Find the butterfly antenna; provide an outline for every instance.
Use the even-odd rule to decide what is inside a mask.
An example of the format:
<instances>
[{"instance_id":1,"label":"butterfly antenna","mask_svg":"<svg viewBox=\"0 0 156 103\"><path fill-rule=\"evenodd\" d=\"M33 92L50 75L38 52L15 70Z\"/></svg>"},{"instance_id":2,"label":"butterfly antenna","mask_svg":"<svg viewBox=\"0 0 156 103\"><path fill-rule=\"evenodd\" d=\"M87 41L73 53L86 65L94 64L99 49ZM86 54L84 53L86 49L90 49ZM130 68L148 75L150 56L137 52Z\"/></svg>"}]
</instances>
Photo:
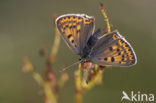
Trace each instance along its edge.
<instances>
[{"instance_id":1,"label":"butterfly antenna","mask_svg":"<svg viewBox=\"0 0 156 103\"><path fill-rule=\"evenodd\" d=\"M60 70L60 72L63 72L64 71L77 64L81 62L79 61L77 62L76 62Z\"/></svg>"}]
</instances>

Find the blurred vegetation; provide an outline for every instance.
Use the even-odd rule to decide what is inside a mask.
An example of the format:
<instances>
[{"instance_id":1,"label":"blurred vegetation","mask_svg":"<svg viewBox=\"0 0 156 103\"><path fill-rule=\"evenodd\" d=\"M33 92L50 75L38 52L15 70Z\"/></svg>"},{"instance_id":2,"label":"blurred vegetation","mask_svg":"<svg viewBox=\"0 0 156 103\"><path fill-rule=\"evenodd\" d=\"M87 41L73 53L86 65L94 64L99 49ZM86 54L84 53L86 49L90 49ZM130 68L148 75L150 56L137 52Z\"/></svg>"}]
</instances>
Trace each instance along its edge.
<instances>
[{"instance_id":1,"label":"blurred vegetation","mask_svg":"<svg viewBox=\"0 0 156 103\"><path fill-rule=\"evenodd\" d=\"M29 58L29 60L33 62L36 71L37 71L43 76L45 72L45 62L45 58L40 59L37 53L43 41L46 45L48 55L51 51L51 46L53 42L54 38L53 32L55 31L51 20L51 14L57 13L59 15L67 13L85 13L94 16L96 20L96 28L105 28L106 24L102 21L103 17L99 11L99 2L103 2L109 16L112 24L112 29L118 29L121 34L131 43L136 53L138 58L138 62L136 66L131 67L127 68L110 68L105 70L103 80L103 86L97 86L93 89L84 95L84 103L93 103L97 102L101 103L105 102L112 103L119 103L121 99L123 89L128 92L132 91L140 91L146 93L155 93L156 89L156 84L154 80L156 77L155 61L156 61L154 53L156 52L156 48L155 44L156 38L156 33L155 29L156 25L155 21L156 15L155 11L156 7L156 0L120 0L116 1L112 0L80 0L76 1L70 0L63 1L59 0L49 0L45 1L35 0L16 0L12 1L6 0L1 0L0 3L0 45L1 49L0 58L0 103L8 103L12 102L19 103L31 103L35 102L42 103L44 102L42 98L39 98L39 94L43 94L39 92L40 88L28 74L21 73L22 61L23 55L27 55ZM73 55L64 42L61 42L59 54L57 58L56 63L52 66L54 67L53 71L59 76L57 78L61 77L58 71L65 64L67 65L73 63L73 61L77 61L77 57ZM59 98L60 98L58 102L62 103L72 103L74 96L74 88L73 84L74 78L73 72L75 67L68 72L70 78L68 83L61 89Z\"/></svg>"}]
</instances>

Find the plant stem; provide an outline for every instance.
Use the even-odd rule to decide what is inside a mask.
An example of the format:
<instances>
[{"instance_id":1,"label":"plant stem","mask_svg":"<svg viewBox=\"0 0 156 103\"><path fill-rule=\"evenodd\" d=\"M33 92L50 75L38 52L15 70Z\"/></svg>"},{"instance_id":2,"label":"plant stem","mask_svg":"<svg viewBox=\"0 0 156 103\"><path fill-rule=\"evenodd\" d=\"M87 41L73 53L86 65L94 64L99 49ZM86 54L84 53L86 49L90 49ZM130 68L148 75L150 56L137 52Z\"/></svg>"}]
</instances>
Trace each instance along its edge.
<instances>
[{"instance_id":1,"label":"plant stem","mask_svg":"<svg viewBox=\"0 0 156 103\"><path fill-rule=\"evenodd\" d=\"M51 52L50 57L50 63L53 63L56 59L56 55L57 55L60 43L60 36L58 31L56 27L55 28L55 35L54 42L53 43Z\"/></svg>"},{"instance_id":2,"label":"plant stem","mask_svg":"<svg viewBox=\"0 0 156 103\"><path fill-rule=\"evenodd\" d=\"M81 64L79 64L78 69L77 71L76 69L75 76L75 103L82 103L82 93L83 95L82 90L82 85L81 87L82 80L81 75L82 69L81 71L82 67L81 69Z\"/></svg>"},{"instance_id":3,"label":"plant stem","mask_svg":"<svg viewBox=\"0 0 156 103\"><path fill-rule=\"evenodd\" d=\"M108 17L107 16L106 12L104 8L103 3L100 4L101 13L103 14L105 22L106 22L107 26L107 32L110 33L111 31L111 29Z\"/></svg>"}]
</instances>

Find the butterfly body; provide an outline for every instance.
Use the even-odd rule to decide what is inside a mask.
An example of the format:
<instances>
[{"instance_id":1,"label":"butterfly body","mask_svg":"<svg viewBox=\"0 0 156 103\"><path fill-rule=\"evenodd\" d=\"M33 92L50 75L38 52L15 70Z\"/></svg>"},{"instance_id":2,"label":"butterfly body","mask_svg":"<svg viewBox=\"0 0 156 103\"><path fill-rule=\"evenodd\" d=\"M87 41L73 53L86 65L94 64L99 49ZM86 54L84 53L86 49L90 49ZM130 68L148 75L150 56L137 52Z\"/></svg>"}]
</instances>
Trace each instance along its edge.
<instances>
[{"instance_id":1,"label":"butterfly body","mask_svg":"<svg viewBox=\"0 0 156 103\"><path fill-rule=\"evenodd\" d=\"M87 43L83 50L82 49L82 53L81 56L80 54L81 58L85 58L88 59L90 54L93 47L96 43L96 40L97 42L99 35L100 37L100 30L99 28L96 32L95 31L93 35L92 33L92 35L87 42Z\"/></svg>"},{"instance_id":2,"label":"butterfly body","mask_svg":"<svg viewBox=\"0 0 156 103\"><path fill-rule=\"evenodd\" d=\"M94 30L94 22L95 24L94 17L83 14L67 14L61 16L56 19L56 24L59 31L64 40L69 47L75 54L80 55L81 60L79 61L82 63L86 61L92 62L103 66L130 66L136 64L137 60L134 52L133 49L130 44L126 41L124 37L120 35L118 31L116 30L108 34L108 33L101 36L99 35L101 34L99 28L95 33Z\"/></svg>"}]
</instances>

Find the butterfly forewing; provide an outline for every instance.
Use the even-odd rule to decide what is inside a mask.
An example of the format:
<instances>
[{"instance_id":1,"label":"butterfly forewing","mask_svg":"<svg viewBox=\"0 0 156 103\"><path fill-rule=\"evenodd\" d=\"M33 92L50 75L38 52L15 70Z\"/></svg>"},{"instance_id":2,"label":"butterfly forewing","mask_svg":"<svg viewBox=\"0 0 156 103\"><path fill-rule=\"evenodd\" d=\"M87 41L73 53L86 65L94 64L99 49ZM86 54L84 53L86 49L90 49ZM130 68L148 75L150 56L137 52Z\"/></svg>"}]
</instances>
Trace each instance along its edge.
<instances>
[{"instance_id":1,"label":"butterfly forewing","mask_svg":"<svg viewBox=\"0 0 156 103\"><path fill-rule=\"evenodd\" d=\"M82 29L83 23L83 18L81 16L75 15L63 15L59 17L56 19L56 24L58 29L60 33L63 37L63 38L69 47L70 48L71 48L74 53L78 54L80 53L79 49L80 51L79 42L80 30Z\"/></svg>"},{"instance_id":2,"label":"butterfly forewing","mask_svg":"<svg viewBox=\"0 0 156 103\"><path fill-rule=\"evenodd\" d=\"M134 52L130 44L116 31L113 32L109 34L106 34L99 39L96 44L93 48L93 49L90 55L90 60L95 63L100 65L107 66L105 65L114 66L127 66L134 65L136 62L136 57Z\"/></svg>"},{"instance_id":3,"label":"butterfly forewing","mask_svg":"<svg viewBox=\"0 0 156 103\"><path fill-rule=\"evenodd\" d=\"M94 18L92 17L90 17L84 14L66 14L61 16L56 19L56 23L57 27L60 32L60 33L63 37L63 38L69 47L70 48L71 48L74 53L80 55L82 54L82 51L85 46L87 41L88 41L89 37L91 36L94 29Z\"/></svg>"}]
</instances>

